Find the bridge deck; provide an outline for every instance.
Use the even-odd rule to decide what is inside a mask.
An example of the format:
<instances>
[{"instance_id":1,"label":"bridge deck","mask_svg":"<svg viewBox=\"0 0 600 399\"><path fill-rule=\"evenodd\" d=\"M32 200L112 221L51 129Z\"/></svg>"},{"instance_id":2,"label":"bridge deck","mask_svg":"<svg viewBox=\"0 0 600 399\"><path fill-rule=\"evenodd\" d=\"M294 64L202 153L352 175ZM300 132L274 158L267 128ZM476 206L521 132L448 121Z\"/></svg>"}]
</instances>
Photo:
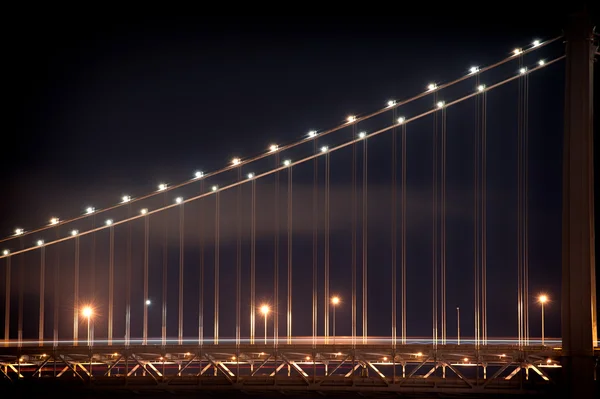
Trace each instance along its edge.
<instances>
[{"instance_id":1,"label":"bridge deck","mask_svg":"<svg viewBox=\"0 0 600 399\"><path fill-rule=\"evenodd\" d=\"M401 345L340 345L282 344L275 348L271 345L224 345L133 345L126 347L122 345L38 347L0 347L0 368L4 381L11 386L43 387L47 384L64 384L86 390L113 391L132 390L138 392L166 391L170 392L213 391L279 393L306 392L321 393L333 392L382 393L419 393L432 395L451 392L474 397L483 393L513 394L544 393L559 376L561 349L541 346L491 345L484 346L415 344Z\"/></svg>"}]
</instances>

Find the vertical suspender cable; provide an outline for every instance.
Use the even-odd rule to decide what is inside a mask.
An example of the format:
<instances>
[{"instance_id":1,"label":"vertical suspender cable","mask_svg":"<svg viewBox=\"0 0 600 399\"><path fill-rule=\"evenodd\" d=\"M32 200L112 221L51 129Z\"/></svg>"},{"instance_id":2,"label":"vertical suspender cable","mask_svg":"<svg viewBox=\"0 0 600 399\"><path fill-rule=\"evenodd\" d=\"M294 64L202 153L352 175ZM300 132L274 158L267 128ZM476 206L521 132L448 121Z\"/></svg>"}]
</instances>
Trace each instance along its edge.
<instances>
[{"instance_id":1,"label":"vertical suspender cable","mask_svg":"<svg viewBox=\"0 0 600 399\"><path fill-rule=\"evenodd\" d=\"M441 252L440 257L441 279L441 293L441 332L442 344L446 345L446 324L447 320L446 313L446 117L447 113L446 108L443 108L441 115L442 120L441 133L441 216L441 223L440 240Z\"/></svg>"},{"instance_id":2,"label":"vertical suspender cable","mask_svg":"<svg viewBox=\"0 0 600 399\"><path fill-rule=\"evenodd\" d=\"M42 246L40 252L40 284L39 313L39 318L38 333L39 345L42 346L44 337L44 321L45 289L45 247Z\"/></svg>"},{"instance_id":3,"label":"vertical suspender cable","mask_svg":"<svg viewBox=\"0 0 600 399\"><path fill-rule=\"evenodd\" d=\"M59 283L60 261L60 245L56 245L55 250L56 250L54 270L54 287L53 292L54 290L53 311L53 345L56 347L58 344L58 334L59 312ZM56 239L58 240L60 236L59 228L57 226L56 231Z\"/></svg>"},{"instance_id":4,"label":"vertical suspender cable","mask_svg":"<svg viewBox=\"0 0 600 399\"><path fill-rule=\"evenodd\" d=\"M148 309L149 291L148 287L149 273L149 217L147 214L144 218L144 243L143 266L143 296L144 300L143 317L143 328L142 337L143 339L142 344L145 345L147 344L148 332Z\"/></svg>"},{"instance_id":5,"label":"vertical suspender cable","mask_svg":"<svg viewBox=\"0 0 600 399\"><path fill-rule=\"evenodd\" d=\"M279 307L278 309L279 301L279 229L280 225L279 218L279 172L275 172L275 195L274 212L275 216L274 220L275 224L274 247L274 288L273 293L274 297L273 316L273 323L274 327L273 334L273 343L276 348L278 341L278 330L279 322L278 324ZM276 168L279 168L279 155L277 152L275 155Z\"/></svg>"},{"instance_id":6,"label":"vertical suspender cable","mask_svg":"<svg viewBox=\"0 0 600 399\"><path fill-rule=\"evenodd\" d=\"M293 209L293 185L292 187L293 170L291 165L288 170L288 186L287 201L288 199L287 208L287 239L287 253L288 257L287 262L287 293L288 297L287 306L287 328L288 344L292 344L292 284L293 280L292 267L292 243L293 235L292 237Z\"/></svg>"},{"instance_id":7,"label":"vertical suspender cable","mask_svg":"<svg viewBox=\"0 0 600 399\"><path fill-rule=\"evenodd\" d=\"M185 231L185 227L184 223L185 219L185 204L181 203L179 210L179 283L178 323L178 342L180 346L183 342L183 329L184 315L183 311L184 299L184 259Z\"/></svg>"},{"instance_id":8,"label":"vertical suspender cable","mask_svg":"<svg viewBox=\"0 0 600 399\"><path fill-rule=\"evenodd\" d=\"M241 245L242 213L241 208L242 198L242 186L238 184L236 198L237 239L236 246L236 345L239 346L241 337L241 264L242 260L241 253L242 250ZM241 175L242 171L241 166L238 169L238 181L241 181Z\"/></svg>"},{"instance_id":9,"label":"vertical suspender cable","mask_svg":"<svg viewBox=\"0 0 600 399\"><path fill-rule=\"evenodd\" d=\"M75 250L74 261L74 274L73 272L74 280L73 305L73 345L78 345L78 334L79 326L78 328L79 312L79 288L80 250L80 246L79 237L77 236L74 241Z\"/></svg>"},{"instance_id":10,"label":"vertical suspender cable","mask_svg":"<svg viewBox=\"0 0 600 399\"><path fill-rule=\"evenodd\" d=\"M434 115L432 157L433 164L432 183L432 190L433 194L432 203L432 337L433 345L436 346L438 337L438 315L437 311L438 299L438 254L437 250L438 244L438 161L438 117L439 113L435 111ZM434 106L436 106L437 92L434 96Z\"/></svg>"},{"instance_id":11,"label":"vertical suspender cable","mask_svg":"<svg viewBox=\"0 0 600 399\"><path fill-rule=\"evenodd\" d=\"M357 195L357 169L356 165L357 161L357 145L356 143L352 145L352 190L351 198L352 228L351 248L352 254L351 267L352 301L351 305L352 317L352 344L354 348L356 342L357 328L357 223L357 204L358 200ZM353 138L356 138L356 123L353 126Z\"/></svg>"},{"instance_id":12,"label":"vertical suspender cable","mask_svg":"<svg viewBox=\"0 0 600 399\"><path fill-rule=\"evenodd\" d=\"M482 235L481 266L481 296L482 300L481 305L482 337L483 344L487 346L487 270L486 272L487 264L487 197L486 193L487 189L487 171L486 167L487 139L487 93L484 91L482 95L482 113L481 126L482 130L481 153L481 224Z\"/></svg>"},{"instance_id":13,"label":"vertical suspender cable","mask_svg":"<svg viewBox=\"0 0 600 399\"><path fill-rule=\"evenodd\" d=\"M5 302L5 317L4 334L5 346L8 346L9 342L10 334L10 312L11 296L10 298L11 292L11 256L6 257L6 279Z\"/></svg>"},{"instance_id":14,"label":"vertical suspender cable","mask_svg":"<svg viewBox=\"0 0 600 399\"><path fill-rule=\"evenodd\" d=\"M473 227L474 236L473 245L474 261L473 265L474 269L474 339L476 347L479 345L480 335L480 225L479 221L480 209L480 193L481 189L479 184L480 178L479 169L480 171L480 119L481 97L477 96L475 99L475 122L474 145L474 173L473 177L474 207L474 223ZM479 74L476 78L476 83L478 86L480 79Z\"/></svg>"},{"instance_id":15,"label":"vertical suspender cable","mask_svg":"<svg viewBox=\"0 0 600 399\"><path fill-rule=\"evenodd\" d=\"M392 323L391 334L392 344L394 348L396 346L397 326L396 316L397 312L396 308L397 300L397 215L397 134L395 126L392 130L392 190L391 213L392 217L391 230L391 269L392 291L392 307L391 305L392 312L391 319ZM392 115L394 125L396 122L396 109L394 108Z\"/></svg>"},{"instance_id":16,"label":"vertical suspender cable","mask_svg":"<svg viewBox=\"0 0 600 399\"><path fill-rule=\"evenodd\" d=\"M92 243L90 251L90 292L91 300L95 299L96 289L95 273L96 271L96 261L95 257L96 253L96 233L92 233ZM90 330L90 339L93 343L94 333L94 325L93 322L89 328ZM95 215L93 214L91 218L92 229L96 228L95 223Z\"/></svg>"},{"instance_id":17,"label":"vertical suspender cable","mask_svg":"<svg viewBox=\"0 0 600 399\"><path fill-rule=\"evenodd\" d=\"M312 325L313 347L316 343L318 320L318 301L317 294L318 284L317 286L318 278L317 274L318 270L318 206L318 157L315 157L313 161L313 184L312 213L313 231L312 254ZM313 140L314 146L313 150L316 154L317 148L317 140L316 138Z\"/></svg>"},{"instance_id":18,"label":"vertical suspender cable","mask_svg":"<svg viewBox=\"0 0 600 399\"><path fill-rule=\"evenodd\" d=\"M362 264L363 268L362 285L363 328L363 343L367 343L368 336L367 323L368 304L367 299L368 299L367 286L368 272L367 263L368 255L367 251L368 237L368 175L368 159L367 138L363 142L363 178L362 201Z\"/></svg>"},{"instance_id":19,"label":"vertical suspender cable","mask_svg":"<svg viewBox=\"0 0 600 399\"><path fill-rule=\"evenodd\" d=\"M401 201L402 205L401 212L401 249L402 253L401 257L401 270L402 292L402 344L406 344L406 330L407 332L406 307L407 296L406 289L406 212L407 198L406 194L407 166L407 154L406 125L402 124L402 151L401 190Z\"/></svg>"},{"instance_id":20,"label":"vertical suspender cable","mask_svg":"<svg viewBox=\"0 0 600 399\"><path fill-rule=\"evenodd\" d=\"M166 345L167 327L167 283L168 275L167 271L168 263L168 223L167 212L164 212L164 240L163 244L162 283L162 325L161 329L162 345ZM164 206L168 205L167 204L167 199L165 191L164 198Z\"/></svg>"},{"instance_id":21,"label":"vertical suspender cable","mask_svg":"<svg viewBox=\"0 0 600 399\"><path fill-rule=\"evenodd\" d=\"M108 342L107 340L108 345L112 345L113 331L114 305L114 226L111 225L109 229L109 282L108 305Z\"/></svg>"},{"instance_id":22,"label":"vertical suspender cable","mask_svg":"<svg viewBox=\"0 0 600 399\"><path fill-rule=\"evenodd\" d=\"M25 256L21 255L19 264L18 299L18 345L21 349L23 340L23 322L24 300L24 264ZM23 240L21 236L20 241L20 246L22 250L24 247Z\"/></svg>"},{"instance_id":23,"label":"vertical suspender cable","mask_svg":"<svg viewBox=\"0 0 600 399\"><path fill-rule=\"evenodd\" d=\"M199 308L198 331L198 337L199 345L202 346L204 342L204 294L205 262L204 254L205 244L204 214L202 205L203 199L199 200L199 211L198 222L200 254L200 264L199 299ZM204 182L203 179L200 183L200 192L204 194Z\"/></svg>"},{"instance_id":24,"label":"vertical suspender cable","mask_svg":"<svg viewBox=\"0 0 600 399\"><path fill-rule=\"evenodd\" d=\"M329 235L330 211L329 197L330 193L330 157L329 153L325 153L325 177L324 200L325 204L324 213L324 334L327 344L328 342L330 324L329 320L330 298L330 253L329 249L330 239Z\"/></svg>"},{"instance_id":25,"label":"vertical suspender cable","mask_svg":"<svg viewBox=\"0 0 600 399\"><path fill-rule=\"evenodd\" d=\"M256 297L255 292L256 288L255 284L256 268L255 260L256 256L255 250L256 244L256 180L253 179L251 185L251 235L250 252L251 250L250 259L250 340L253 345L255 341L256 321Z\"/></svg>"},{"instance_id":26,"label":"vertical suspender cable","mask_svg":"<svg viewBox=\"0 0 600 399\"><path fill-rule=\"evenodd\" d=\"M126 266L126 308L125 339L125 344L127 347L130 343L131 333L131 289L132 267L132 241L131 222L128 222L127 227L127 236L126 249L127 253ZM128 218L131 217L131 204L128 204Z\"/></svg>"},{"instance_id":27,"label":"vertical suspender cable","mask_svg":"<svg viewBox=\"0 0 600 399\"><path fill-rule=\"evenodd\" d=\"M523 238L523 250L524 286L524 293L523 297L524 303L523 307L524 313L524 326L525 344L529 345L529 293L528 295L529 282L529 208L528 204L529 200L529 160L528 154L529 150L528 119L529 109L528 111L529 93L529 76L527 73L524 78L523 120L523 134L524 138L523 151L523 211L524 215Z\"/></svg>"},{"instance_id":28,"label":"vertical suspender cable","mask_svg":"<svg viewBox=\"0 0 600 399\"><path fill-rule=\"evenodd\" d=\"M519 345L523 345L524 336L523 303L523 249L522 244L523 240L522 233L523 218L522 211L523 206L522 202L522 138L523 134L522 130L523 76L518 81L518 103L517 122L518 126L517 133L517 182L518 186L517 191L517 250L518 288L517 292L518 308L518 339ZM519 68L522 68L522 57L519 57Z\"/></svg>"},{"instance_id":29,"label":"vertical suspender cable","mask_svg":"<svg viewBox=\"0 0 600 399\"><path fill-rule=\"evenodd\" d=\"M217 191L215 195L215 232L214 275L214 343L216 346L219 342L219 282L220 250L220 193Z\"/></svg>"}]
</instances>

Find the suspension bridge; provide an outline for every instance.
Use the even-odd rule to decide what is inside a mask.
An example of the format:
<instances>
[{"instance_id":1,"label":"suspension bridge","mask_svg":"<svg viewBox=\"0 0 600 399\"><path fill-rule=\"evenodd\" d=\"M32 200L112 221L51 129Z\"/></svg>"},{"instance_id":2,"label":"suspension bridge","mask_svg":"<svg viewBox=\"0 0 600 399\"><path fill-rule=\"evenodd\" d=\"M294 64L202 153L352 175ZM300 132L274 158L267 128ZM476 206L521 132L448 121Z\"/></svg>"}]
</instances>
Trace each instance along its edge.
<instances>
[{"instance_id":1,"label":"suspension bridge","mask_svg":"<svg viewBox=\"0 0 600 399\"><path fill-rule=\"evenodd\" d=\"M72 218L55 217L39 228L18 227L11 236L0 240L4 273L4 335L0 347L0 372L7 387L64 383L82 389L180 392L332 393L444 395L514 395L555 392L557 382L577 398L593 389L598 350L593 267L592 98L592 65L596 49L591 28L579 20L563 36L531 42L488 66L472 66L464 75L446 83L432 83L407 100L391 100L374 113L348 116L344 123L324 131L315 130L286 145L275 144L252 158L235 157L225 168L212 172L196 171L182 183L159 182L154 192L135 196L123 194L119 203L100 208L89 205ZM550 296L530 292L530 171L531 80L552 68L566 69L564 102L562 336L545 336L544 307ZM507 265L492 261L489 238L498 222L490 223L490 168L514 170L514 209L502 216L514 219L514 228L507 233L516 249L515 261ZM456 130L470 132L471 157L457 174L468 173L472 184L466 207L474 220L464 234L452 227L452 151L449 136L458 141ZM427 203L412 194L411 159L430 156L432 169L419 172L431 187ZM505 88L516 116L504 126L497 127L489 102ZM515 142L516 160L491 159L490 146L501 133ZM468 265L453 270L448 252L450 241L463 234L470 235L458 244ZM429 212L430 236L418 236L410 221ZM501 291L512 298L505 310L491 309L489 299ZM514 276L515 287L495 287L492 278L502 273ZM461 290L468 290L472 303L462 308L449 300ZM470 116L462 129L450 122L453 110ZM509 338L495 318L517 320ZM532 327L530 309L541 309L541 326ZM428 280L413 288L422 269L427 269ZM459 284L447 275L456 272L465 276ZM427 261L418 261L410 252L420 252ZM337 176L349 187L340 191ZM386 225L385 235L371 228ZM382 163L381 148L390 156Z\"/></svg>"}]
</instances>

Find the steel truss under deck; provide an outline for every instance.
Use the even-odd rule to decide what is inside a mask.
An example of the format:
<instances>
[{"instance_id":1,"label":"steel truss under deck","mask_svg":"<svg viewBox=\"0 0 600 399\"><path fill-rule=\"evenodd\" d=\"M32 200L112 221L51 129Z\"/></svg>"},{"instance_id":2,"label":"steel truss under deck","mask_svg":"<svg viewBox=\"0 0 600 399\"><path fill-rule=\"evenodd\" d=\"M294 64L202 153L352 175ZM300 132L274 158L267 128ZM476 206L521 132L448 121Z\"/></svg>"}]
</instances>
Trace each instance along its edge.
<instances>
[{"instance_id":1,"label":"steel truss under deck","mask_svg":"<svg viewBox=\"0 0 600 399\"><path fill-rule=\"evenodd\" d=\"M93 346L0 348L0 372L5 384L17 386L52 380L71 381L70 385L96 390L114 390L186 392L195 391L229 391L265 393L315 393L354 392L364 394L404 393L432 395L454 393L464 396L485 394L518 395L551 391L560 367L561 348L535 346L521 347L504 345L476 347L472 345L424 345L412 344L393 347L386 345L359 345L353 346L333 345L281 345L277 347L256 345L150 346Z\"/></svg>"}]
</instances>

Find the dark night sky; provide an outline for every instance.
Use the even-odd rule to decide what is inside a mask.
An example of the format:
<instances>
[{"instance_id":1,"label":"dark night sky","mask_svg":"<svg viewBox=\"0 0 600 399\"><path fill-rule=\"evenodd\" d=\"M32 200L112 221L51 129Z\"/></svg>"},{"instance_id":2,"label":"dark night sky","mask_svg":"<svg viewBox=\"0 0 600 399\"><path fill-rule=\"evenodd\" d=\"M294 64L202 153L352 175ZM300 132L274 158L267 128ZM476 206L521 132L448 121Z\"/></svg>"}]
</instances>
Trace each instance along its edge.
<instances>
[{"instance_id":1,"label":"dark night sky","mask_svg":"<svg viewBox=\"0 0 600 399\"><path fill-rule=\"evenodd\" d=\"M350 113L363 114L381 108L389 98L405 99L421 91L431 81L446 82L464 74L470 65L487 65L506 56L515 47L528 45L534 38L548 39L560 35L564 11L550 12L545 18L520 15L479 18L464 14L454 21L444 16L417 15L397 17L157 17L113 18L100 20L32 19L23 22L23 34L3 43L5 66L3 89L3 155L0 160L5 188L0 209L0 232L7 237L17 225L32 230L56 214L65 218L79 214L88 203L101 207L117 202L122 193L141 195L154 189L158 181L183 182L196 169L210 171L222 167L233 156L247 157L262 152L271 142L292 143L313 128L322 130L337 125ZM539 185L534 194L538 204L547 203L548 220L560 222L560 162L551 156L560 156L560 118L555 126L532 124L533 135L547 128L551 137L533 152ZM560 225L545 220L532 230L535 252L531 263L552 261L548 269L532 266L532 273L541 280L532 282L532 290L549 290L554 298L559 296L560 252L555 248L540 256L545 245L557 245ZM559 306L550 310L548 335L559 335ZM548 95L557 102L563 92L554 90ZM547 117L544 111L533 106L532 115ZM332 199L344 197L344 188L339 186ZM532 305L532 323L537 322L537 305ZM561 67L547 78L562 78ZM493 303L496 318L505 312ZM470 293L459 296L466 306ZM461 202L459 186L453 197ZM514 266L508 267L513 278L516 273Z\"/></svg>"}]
</instances>

